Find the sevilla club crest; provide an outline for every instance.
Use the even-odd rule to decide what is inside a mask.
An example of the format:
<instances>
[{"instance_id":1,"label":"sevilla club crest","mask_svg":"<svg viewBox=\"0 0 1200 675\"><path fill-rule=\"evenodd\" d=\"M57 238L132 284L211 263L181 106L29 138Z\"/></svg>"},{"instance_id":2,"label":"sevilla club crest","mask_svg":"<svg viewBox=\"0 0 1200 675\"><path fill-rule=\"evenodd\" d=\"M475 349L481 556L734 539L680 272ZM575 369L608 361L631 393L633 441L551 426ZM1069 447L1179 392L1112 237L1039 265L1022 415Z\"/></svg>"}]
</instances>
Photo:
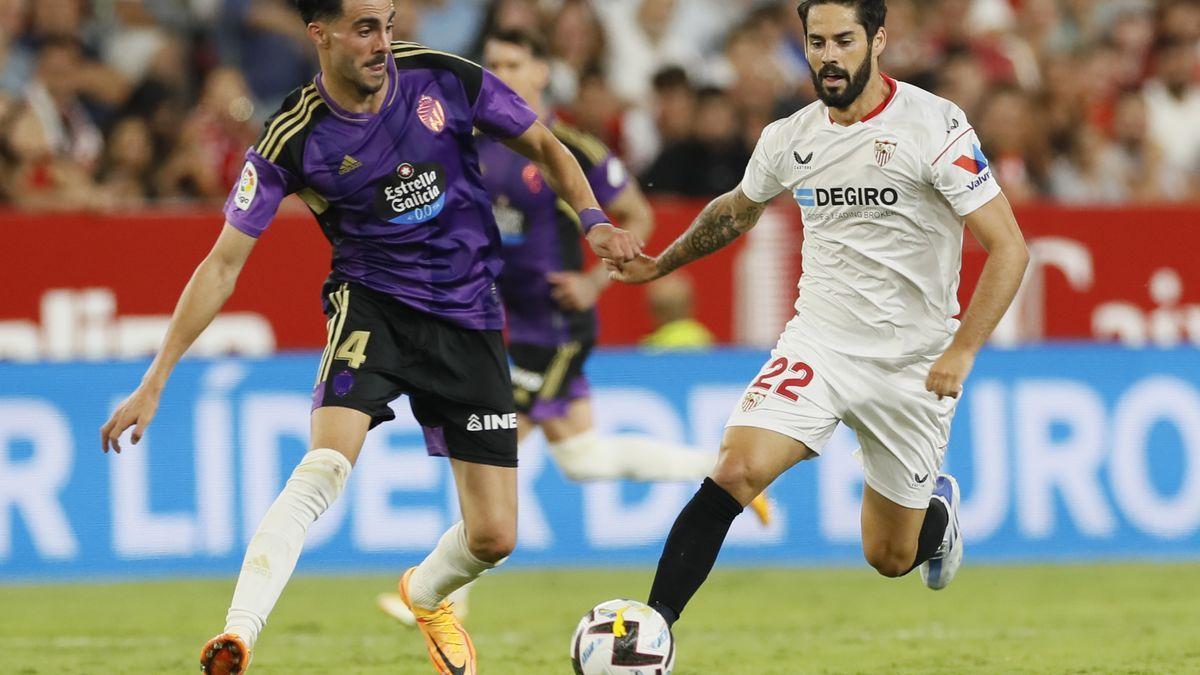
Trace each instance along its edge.
<instances>
[{"instance_id":1,"label":"sevilla club crest","mask_svg":"<svg viewBox=\"0 0 1200 675\"><path fill-rule=\"evenodd\" d=\"M897 142L883 139L876 139L874 146L874 154L876 163L882 168L891 160L895 152L897 146Z\"/></svg>"}]
</instances>

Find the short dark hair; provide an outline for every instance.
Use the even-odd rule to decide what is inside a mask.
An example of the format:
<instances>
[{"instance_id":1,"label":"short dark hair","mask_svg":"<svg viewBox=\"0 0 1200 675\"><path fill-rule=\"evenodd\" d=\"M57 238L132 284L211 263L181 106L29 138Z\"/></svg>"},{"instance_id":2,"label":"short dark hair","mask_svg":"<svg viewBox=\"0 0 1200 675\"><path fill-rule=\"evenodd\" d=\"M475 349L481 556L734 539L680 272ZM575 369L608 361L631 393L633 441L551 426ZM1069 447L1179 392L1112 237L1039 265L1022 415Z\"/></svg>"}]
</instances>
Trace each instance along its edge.
<instances>
[{"instance_id":1,"label":"short dark hair","mask_svg":"<svg viewBox=\"0 0 1200 675\"><path fill-rule=\"evenodd\" d=\"M299 11L302 19L306 24L320 19L331 18L336 18L342 15L342 4L341 0L294 0L294 3Z\"/></svg>"},{"instance_id":2,"label":"short dark hair","mask_svg":"<svg viewBox=\"0 0 1200 675\"><path fill-rule=\"evenodd\" d=\"M490 32L486 37L484 42L493 41L516 45L526 49L538 60L544 60L548 52L545 41L537 34L529 30L521 28L509 28Z\"/></svg>"},{"instance_id":3,"label":"short dark hair","mask_svg":"<svg viewBox=\"0 0 1200 675\"><path fill-rule=\"evenodd\" d=\"M653 89L658 92L674 89L686 89L690 90L692 86L686 71L680 66L673 65L662 68L653 75L652 82Z\"/></svg>"},{"instance_id":4,"label":"short dark hair","mask_svg":"<svg viewBox=\"0 0 1200 675\"><path fill-rule=\"evenodd\" d=\"M807 32L807 19L810 9L815 6L825 4L836 4L856 9L858 21L864 28L868 39L873 38L880 28L884 26L886 15L886 7L885 0L805 0L797 6L797 12Z\"/></svg>"}]
</instances>

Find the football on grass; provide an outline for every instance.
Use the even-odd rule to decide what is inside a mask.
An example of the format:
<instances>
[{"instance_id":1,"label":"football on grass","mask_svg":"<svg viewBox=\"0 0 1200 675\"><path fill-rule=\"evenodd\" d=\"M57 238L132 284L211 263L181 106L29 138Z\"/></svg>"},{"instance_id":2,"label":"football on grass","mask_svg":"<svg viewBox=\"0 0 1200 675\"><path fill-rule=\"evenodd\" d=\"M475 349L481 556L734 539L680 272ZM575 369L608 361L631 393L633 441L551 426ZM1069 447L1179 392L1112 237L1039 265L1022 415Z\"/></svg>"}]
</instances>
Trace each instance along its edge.
<instances>
[{"instance_id":1,"label":"football on grass","mask_svg":"<svg viewBox=\"0 0 1200 675\"><path fill-rule=\"evenodd\" d=\"M641 602L622 599L615 599L599 604L587 613L580 621L571 640L570 653L575 672L579 675L670 675L674 664L675 654L673 635L667 623L658 612Z\"/></svg>"}]
</instances>

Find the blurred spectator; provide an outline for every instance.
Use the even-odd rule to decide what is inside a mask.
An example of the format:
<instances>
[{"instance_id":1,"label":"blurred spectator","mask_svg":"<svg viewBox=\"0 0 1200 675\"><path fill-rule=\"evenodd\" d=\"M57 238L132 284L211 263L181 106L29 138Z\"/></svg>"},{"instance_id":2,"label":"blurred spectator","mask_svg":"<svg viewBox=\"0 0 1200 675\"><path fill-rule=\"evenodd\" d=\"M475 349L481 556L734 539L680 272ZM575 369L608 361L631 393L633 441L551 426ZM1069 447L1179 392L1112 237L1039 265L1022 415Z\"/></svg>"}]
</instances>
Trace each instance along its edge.
<instances>
[{"instance_id":1,"label":"blurred spectator","mask_svg":"<svg viewBox=\"0 0 1200 675\"><path fill-rule=\"evenodd\" d=\"M123 208L140 208L152 197L152 174L155 168L153 142L147 123L139 117L127 117L117 122L111 133L98 176L98 184L108 196Z\"/></svg>"},{"instance_id":2,"label":"blurred spectator","mask_svg":"<svg viewBox=\"0 0 1200 675\"><path fill-rule=\"evenodd\" d=\"M954 50L946 55L936 76L936 84L933 88L934 93L956 103L966 114L969 119L977 119L979 110L979 106L989 86L981 64L970 50Z\"/></svg>"},{"instance_id":3,"label":"blurred spectator","mask_svg":"<svg viewBox=\"0 0 1200 675\"><path fill-rule=\"evenodd\" d=\"M103 148L103 136L80 98L81 88L85 85L84 64L78 43L68 36L44 39L38 52L34 76L25 90L25 96L40 125L47 144L55 154L75 162L88 173L94 168Z\"/></svg>"},{"instance_id":4,"label":"blurred spectator","mask_svg":"<svg viewBox=\"0 0 1200 675\"><path fill-rule=\"evenodd\" d=\"M60 38L79 40L84 38L83 22L86 5L85 0L29 0L30 22L27 37L36 47L45 41Z\"/></svg>"},{"instance_id":5,"label":"blurred spectator","mask_svg":"<svg viewBox=\"0 0 1200 675\"><path fill-rule=\"evenodd\" d=\"M630 109L625 115L624 144L628 149L625 160L635 173L642 173L658 157L664 147L684 141L691 136L696 104L695 92L683 68L676 66L669 66L654 75L652 105Z\"/></svg>"},{"instance_id":6,"label":"blurred spectator","mask_svg":"<svg viewBox=\"0 0 1200 675\"><path fill-rule=\"evenodd\" d=\"M393 30L393 39L404 41L417 41L422 29L423 21L422 10L426 3L422 0L394 0L393 5L395 12Z\"/></svg>"},{"instance_id":7,"label":"blurred spectator","mask_svg":"<svg viewBox=\"0 0 1200 675\"><path fill-rule=\"evenodd\" d=\"M486 2L482 0L426 0L422 8L415 3L409 3L413 11L424 9L419 18L419 28L412 38L397 38L400 39L412 39L440 50L463 54L469 53L474 37L478 35L483 21Z\"/></svg>"},{"instance_id":8,"label":"blurred spectator","mask_svg":"<svg viewBox=\"0 0 1200 675\"><path fill-rule=\"evenodd\" d=\"M484 46L489 35L511 29L520 29L537 33L541 27L541 17L536 0L492 0L474 38L467 55L477 61L481 61Z\"/></svg>"},{"instance_id":9,"label":"blurred spectator","mask_svg":"<svg viewBox=\"0 0 1200 675\"><path fill-rule=\"evenodd\" d=\"M887 4L887 16L888 44L880 58L881 68L892 77L921 86L928 86L925 81L935 54L934 46L926 39L921 28L920 11L915 0L890 0ZM793 25L793 44L801 65L807 70L807 63L804 59L802 23L789 21L788 25Z\"/></svg>"},{"instance_id":10,"label":"blurred spectator","mask_svg":"<svg viewBox=\"0 0 1200 675\"><path fill-rule=\"evenodd\" d=\"M776 45L770 44L772 34L762 28L761 24L750 21L735 27L730 36L725 51L725 59L731 69L732 77L727 85L731 96L736 103L741 124L740 133L745 143L752 146L756 143L762 129L777 118L791 114L800 105L795 102L785 103L792 90L780 62L775 58L778 54L777 47L782 50L782 35L777 36L780 44ZM789 110L780 110L781 104Z\"/></svg>"},{"instance_id":11,"label":"blurred spectator","mask_svg":"<svg viewBox=\"0 0 1200 675\"><path fill-rule=\"evenodd\" d=\"M979 137L983 140L984 152L990 160L993 171L1011 202L1020 203L1035 200L1045 179L1047 149L1040 133L1041 125L1038 113L1025 93L1016 86L1007 86L993 91L973 118Z\"/></svg>"},{"instance_id":12,"label":"blurred spectator","mask_svg":"<svg viewBox=\"0 0 1200 675\"><path fill-rule=\"evenodd\" d=\"M1149 136L1146 105L1145 100L1137 90L1127 90L1120 95L1115 106L1113 126L1113 136L1119 156L1125 169L1133 200L1144 203L1181 200L1186 197L1188 188L1183 172L1171 169L1166 164L1162 147Z\"/></svg>"},{"instance_id":13,"label":"blurred spectator","mask_svg":"<svg viewBox=\"0 0 1200 675\"><path fill-rule=\"evenodd\" d=\"M1063 8L1058 0L1023 0L1018 5L1016 31L1026 39L1036 59L1042 61L1053 55L1066 53L1075 47L1074 40L1065 23Z\"/></svg>"},{"instance_id":14,"label":"blurred spectator","mask_svg":"<svg viewBox=\"0 0 1200 675\"><path fill-rule=\"evenodd\" d=\"M579 80L582 73L597 70L602 67L604 54L607 48L604 31L590 3L586 0L566 0L550 23L549 38L551 78L548 94L549 101L558 104L568 104L578 96Z\"/></svg>"},{"instance_id":15,"label":"blurred spectator","mask_svg":"<svg viewBox=\"0 0 1200 675\"><path fill-rule=\"evenodd\" d=\"M1155 26L1152 4L1139 0L1120 0L1106 4L1107 18L1101 21L1107 25L1107 39L1113 46L1117 56L1115 79L1120 88L1137 87L1146 77L1150 56L1150 52L1155 40Z\"/></svg>"},{"instance_id":16,"label":"blurred spectator","mask_svg":"<svg viewBox=\"0 0 1200 675\"><path fill-rule=\"evenodd\" d=\"M27 44L23 44L20 39L28 19L27 0L0 0L0 93L19 94L24 88L32 73L34 65L34 54Z\"/></svg>"},{"instance_id":17,"label":"blurred spectator","mask_svg":"<svg viewBox=\"0 0 1200 675\"><path fill-rule=\"evenodd\" d=\"M245 149L255 140L256 131L251 119L254 108L245 80L237 70L226 68L213 71L206 81L200 103L184 125L179 144L160 172L158 189L165 196L218 200L226 197L229 190L236 181L243 163Z\"/></svg>"},{"instance_id":18,"label":"blurred spectator","mask_svg":"<svg viewBox=\"0 0 1200 675\"><path fill-rule=\"evenodd\" d=\"M294 6L286 0L224 0L220 25L216 33L224 62L242 71L254 96L257 108L265 114L275 109L290 91L312 79L317 69L314 50L306 33L306 28Z\"/></svg>"},{"instance_id":19,"label":"blurred spectator","mask_svg":"<svg viewBox=\"0 0 1200 675\"><path fill-rule=\"evenodd\" d=\"M726 93L716 88L704 88L697 93L695 119L690 137L666 146L660 156L641 178L648 192L665 193L687 196L709 196L725 192L736 186L742 176L751 152L741 136L734 104Z\"/></svg>"},{"instance_id":20,"label":"blurred spectator","mask_svg":"<svg viewBox=\"0 0 1200 675\"><path fill-rule=\"evenodd\" d=\"M293 0L0 0L0 91L11 124L38 132L28 139L11 139L10 128L0 129L5 153L16 163L0 169L4 198L25 206L106 208L104 199L88 192L93 178L125 202L222 198L264 116L291 90L311 80L318 65ZM880 59L886 73L951 99L975 122L999 180L1014 202L1063 199L1076 204L1200 200L1200 3L1195 0L888 0L888 44ZM745 156L767 123L791 114L814 99L796 0L396 0L395 36L478 59L480 35L501 26L543 31L552 51L548 100L557 113L605 141L659 191L702 196L727 189L738 180ZM82 176L79 190L67 189L63 176Z\"/></svg>"},{"instance_id":21,"label":"blurred spectator","mask_svg":"<svg viewBox=\"0 0 1200 675\"><path fill-rule=\"evenodd\" d=\"M655 330L640 341L642 345L650 348L664 350L692 350L709 348L714 342L714 337L708 329L693 317L693 287L689 276L678 272L655 281L647 286L646 298L656 326Z\"/></svg>"},{"instance_id":22,"label":"blurred spectator","mask_svg":"<svg viewBox=\"0 0 1200 675\"><path fill-rule=\"evenodd\" d=\"M1150 134L1164 151L1167 162L1173 170L1194 174L1200 170L1200 87L1196 85L1197 53L1197 42L1171 38L1163 42L1157 51L1156 78L1146 85L1145 94Z\"/></svg>"},{"instance_id":23,"label":"blurred spectator","mask_svg":"<svg viewBox=\"0 0 1200 675\"><path fill-rule=\"evenodd\" d=\"M1160 4L1161 8L1158 30L1163 39L1180 41L1185 43L1198 44L1200 40L1200 4L1194 0L1168 0Z\"/></svg>"},{"instance_id":24,"label":"blurred spectator","mask_svg":"<svg viewBox=\"0 0 1200 675\"><path fill-rule=\"evenodd\" d=\"M173 41L164 45L152 63L146 76L131 94L123 110L123 114L137 116L145 120L151 137L155 164L164 165L177 144L191 105L193 96L185 49L180 43Z\"/></svg>"},{"instance_id":25,"label":"blurred spectator","mask_svg":"<svg viewBox=\"0 0 1200 675\"><path fill-rule=\"evenodd\" d=\"M105 209L111 205L101 191L97 190L90 177L78 164L58 154L37 113L28 104L10 99L0 101L0 189L0 193L7 202L19 208L49 210Z\"/></svg>"},{"instance_id":26,"label":"blurred spectator","mask_svg":"<svg viewBox=\"0 0 1200 675\"><path fill-rule=\"evenodd\" d=\"M1121 158L1112 144L1092 125L1084 125L1071 139L1067 154L1056 158L1050 172L1050 190L1055 199L1065 204L1113 204L1127 201L1131 195Z\"/></svg>"},{"instance_id":27,"label":"blurred spectator","mask_svg":"<svg viewBox=\"0 0 1200 675\"><path fill-rule=\"evenodd\" d=\"M597 5L609 44L606 66L610 86L625 102L637 105L645 104L651 94L651 81L654 74L667 65L677 65L686 68L696 67L702 63L702 56L688 36L674 27L678 0L609 0Z\"/></svg>"},{"instance_id":28,"label":"blurred spectator","mask_svg":"<svg viewBox=\"0 0 1200 675\"><path fill-rule=\"evenodd\" d=\"M138 81L144 77L154 59L168 41L177 40L187 28L189 20L185 7L175 2L148 2L144 0L92 0L93 14L88 26L88 33L94 38L102 60L130 81Z\"/></svg>"},{"instance_id":29,"label":"blurred spectator","mask_svg":"<svg viewBox=\"0 0 1200 675\"><path fill-rule=\"evenodd\" d=\"M580 80L578 96L571 105L560 110L563 118L585 131L597 137L616 153L623 156L627 155L624 141L623 124L623 112L621 104L611 89L603 71L598 68L593 68L583 73Z\"/></svg>"}]
</instances>

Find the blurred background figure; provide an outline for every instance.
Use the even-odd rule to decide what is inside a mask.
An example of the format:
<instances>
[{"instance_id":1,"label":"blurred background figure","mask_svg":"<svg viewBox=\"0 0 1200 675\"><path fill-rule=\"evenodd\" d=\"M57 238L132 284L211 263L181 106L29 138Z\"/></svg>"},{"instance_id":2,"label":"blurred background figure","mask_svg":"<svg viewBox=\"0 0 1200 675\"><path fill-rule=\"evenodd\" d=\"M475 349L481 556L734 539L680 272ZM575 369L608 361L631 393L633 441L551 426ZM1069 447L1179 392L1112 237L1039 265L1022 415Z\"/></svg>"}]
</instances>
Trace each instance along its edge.
<instances>
[{"instance_id":1,"label":"blurred background figure","mask_svg":"<svg viewBox=\"0 0 1200 675\"><path fill-rule=\"evenodd\" d=\"M1013 203L1196 203L1200 195L1200 3L1187 0L893 0L888 3L889 45L880 60L887 73L956 102L981 128L981 138ZM140 195L146 204L218 200L232 178L231 147L255 136L267 111L315 74L315 56L290 0L0 0L0 90L33 111L56 161L107 185L119 172L122 195ZM483 36L496 29L519 28L540 33L549 45L551 76L546 99L556 115L603 141L622 158L650 192L699 197L715 195L738 181L744 159L765 125L814 101L795 0L396 0L395 36L479 61ZM150 178L128 179L127 168L140 145L145 130L151 146Z\"/></svg>"},{"instance_id":2,"label":"blurred background figure","mask_svg":"<svg viewBox=\"0 0 1200 675\"><path fill-rule=\"evenodd\" d=\"M655 281L647 286L646 298L649 309L654 318L656 329L642 339L641 344L646 347L661 350L686 350L705 349L711 347L715 341L711 332L693 317L694 292L690 277L682 273L676 273Z\"/></svg>"}]
</instances>

